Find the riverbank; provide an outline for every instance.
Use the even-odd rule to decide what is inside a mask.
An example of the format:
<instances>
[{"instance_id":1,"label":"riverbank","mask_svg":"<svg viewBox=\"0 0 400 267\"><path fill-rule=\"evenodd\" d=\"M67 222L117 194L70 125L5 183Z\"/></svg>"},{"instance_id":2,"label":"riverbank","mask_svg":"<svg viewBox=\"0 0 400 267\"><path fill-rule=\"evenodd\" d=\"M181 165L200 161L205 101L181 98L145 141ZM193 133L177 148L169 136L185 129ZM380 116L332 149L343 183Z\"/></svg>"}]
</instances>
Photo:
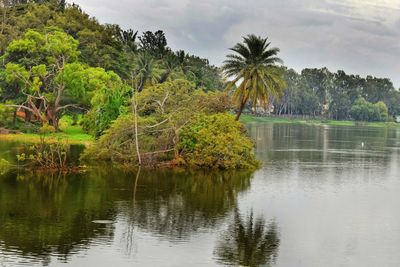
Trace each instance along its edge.
<instances>
[{"instance_id":1,"label":"riverbank","mask_svg":"<svg viewBox=\"0 0 400 267\"><path fill-rule=\"evenodd\" d=\"M241 116L240 121L244 123L277 123L296 124L319 125L341 126L384 127L400 127L400 123L388 122L360 122L345 120L346 121L331 120L311 119L289 118L282 117L256 116L245 114ZM59 140L67 141L71 144L81 144L87 146L94 142L94 138L90 135L84 132L80 126L70 126L62 132L47 134L45 136L48 143L56 142ZM22 133L20 134L0 134L0 140L14 141L28 143L38 143L41 139L42 134L26 133Z\"/></svg>"},{"instance_id":2,"label":"riverbank","mask_svg":"<svg viewBox=\"0 0 400 267\"><path fill-rule=\"evenodd\" d=\"M292 118L280 117L258 116L243 114L240 119L243 123L253 123L257 122L258 123L262 122L267 123L280 123L297 124L320 125L341 126L376 127L400 127L400 123L390 122L361 122L346 120L332 120L310 119Z\"/></svg>"},{"instance_id":3,"label":"riverbank","mask_svg":"<svg viewBox=\"0 0 400 267\"><path fill-rule=\"evenodd\" d=\"M45 142L50 143L56 142L59 140L67 141L71 144L81 144L86 146L91 144L94 140L92 136L84 132L80 126L70 126L63 131L55 133L50 133L45 135ZM0 135L0 140L14 141L18 142L31 143L39 143L43 135L34 133L23 133L19 134L6 134Z\"/></svg>"}]
</instances>

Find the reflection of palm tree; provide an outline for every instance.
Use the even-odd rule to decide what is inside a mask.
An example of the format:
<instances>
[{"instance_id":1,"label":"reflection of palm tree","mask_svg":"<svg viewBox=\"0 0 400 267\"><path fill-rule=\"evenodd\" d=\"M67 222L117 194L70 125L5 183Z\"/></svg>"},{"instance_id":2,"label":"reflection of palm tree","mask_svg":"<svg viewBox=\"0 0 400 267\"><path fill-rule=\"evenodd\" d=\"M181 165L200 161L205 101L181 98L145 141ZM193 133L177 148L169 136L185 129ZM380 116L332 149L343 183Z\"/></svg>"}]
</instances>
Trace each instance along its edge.
<instances>
[{"instance_id":1,"label":"reflection of palm tree","mask_svg":"<svg viewBox=\"0 0 400 267\"><path fill-rule=\"evenodd\" d=\"M244 220L236 209L234 217L234 220L225 233L223 233L217 245L215 252L217 259L220 263L247 266L255 266L266 265L268 266L275 261L280 241L277 232L277 225L273 222L266 226L265 220L261 217L257 218L254 222L253 212Z\"/></svg>"},{"instance_id":2,"label":"reflection of palm tree","mask_svg":"<svg viewBox=\"0 0 400 267\"><path fill-rule=\"evenodd\" d=\"M131 223L161 236L165 236L176 239L183 239L188 237L192 233L201 228L215 227L225 215L229 214L237 206L237 194L249 188L250 184L251 172L242 171L221 173L207 172L192 172L194 173L164 171L148 173L149 172L143 171L136 186L134 205L128 212L128 215L131 219Z\"/></svg>"}]
</instances>

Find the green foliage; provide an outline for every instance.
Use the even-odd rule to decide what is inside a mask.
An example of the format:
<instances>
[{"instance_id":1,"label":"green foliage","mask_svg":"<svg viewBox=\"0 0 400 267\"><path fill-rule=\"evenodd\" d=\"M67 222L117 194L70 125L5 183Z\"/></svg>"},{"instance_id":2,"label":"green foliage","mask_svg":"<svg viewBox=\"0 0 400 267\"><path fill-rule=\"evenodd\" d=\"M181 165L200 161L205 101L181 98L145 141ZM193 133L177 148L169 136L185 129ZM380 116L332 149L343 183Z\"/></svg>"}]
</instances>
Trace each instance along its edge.
<instances>
[{"instance_id":1,"label":"green foliage","mask_svg":"<svg viewBox=\"0 0 400 267\"><path fill-rule=\"evenodd\" d=\"M236 120L238 120L247 102L250 101L253 107L260 105L266 108L269 103L271 97L277 98L281 97L286 86L281 68L277 68L277 64L283 61L277 57L280 50L277 48L271 48L267 38L258 37L254 35L247 35L244 39L243 43L238 43L231 49L236 54L228 54L223 66L224 74L228 77L232 77L235 79L228 83L228 89L233 90L233 101L237 102L238 108ZM240 83L237 88L235 84Z\"/></svg>"},{"instance_id":2,"label":"green foliage","mask_svg":"<svg viewBox=\"0 0 400 267\"><path fill-rule=\"evenodd\" d=\"M112 72L107 72L103 69L99 68L87 68L84 77L87 77L85 87L87 87L86 91L90 91L91 99L90 104L92 108L84 117L83 122L83 126L86 131L95 137L99 137L104 131L108 129L112 121L118 118L120 114L126 113L128 102L128 94L129 88L125 85L123 83L119 76Z\"/></svg>"},{"instance_id":3,"label":"green foliage","mask_svg":"<svg viewBox=\"0 0 400 267\"><path fill-rule=\"evenodd\" d=\"M10 168L11 166L10 162L2 158L0 158L0 175L2 175L6 173Z\"/></svg>"},{"instance_id":4,"label":"green foliage","mask_svg":"<svg viewBox=\"0 0 400 267\"><path fill-rule=\"evenodd\" d=\"M12 104L12 103L8 101L4 104L0 103L0 127L8 127L12 123L13 117L14 109L7 106L7 104Z\"/></svg>"},{"instance_id":5,"label":"green foliage","mask_svg":"<svg viewBox=\"0 0 400 267\"><path fill-rule=\"evenodd\" d=\"M196 90L195 84L186 80L175 80L170 82L166 82L145 88L141 93L135 92L133 103L137 103L137 118L138 130L136 133L135 124L135 116L131 113L119 116L112 124L109 130L92 146L85 153L84 158L98 160L109 160L114 162L131 163L138 163L138 158L135 143L137 132L139 149L142 163L146 165L151 165L163 163L176 164L182 164L178 149L181 131L186 126L191 124L192 120L200 113L212 114L219 111L224 112L228 106L226 96L221 92L211 92L207 93L201 90Z\"/></svg>"},{"instance_id":6,"label":"green foliage","mask_svg":"<svg viewBox=\"0 0 400 267\"><path fill-rule=\"evenodd\" d=\"M46 144L44 134L40 143L32 145L26 148L27 153L22 153L17 155L17 159L19 163L24 163L31 168L41 168L47 170L53 169L62 170L69 170L69 164L68 160L69 156L70 146L67 142L59 140L55 143L47 143ZM51 132L51 125L43 130L42 128L43 134Z\"/></svg>"},{"instance_id":7,"label":"green foliage","mask_svg":"<svg viewBox=\"0 0 400 267\"><path fill-rule=\"evenodd\" d=\"M305 69L299 74L293 70L284 69L285 73L285 77L288 87L281 99L274 99L274 113L278 115L298 115L321 116L334 119L350 119L352 106L359 97L363 97L367 101L373 103L382 102L387 106L388 115L393 117L400 113L400 92L396 90L389 79L382 79L369 76L363 78L357 75L350 75L340 70L335 73L331 73L327 68L320 69ZM382 108L382 113L379 120L387 120L385 110L381 104Z\"/></svg>"},{"instance_id":8,"label":"green foliage","mask_svg":"<svg viewBox=\"0 0 400 267\"><path fill-rule=\"evenodd\" d=\"M378 116L379 121L387 121L388 119L388 109L386 105L383 101L380 101L375 104L374 103L374 107L378 110L379 118Z\"/></svg>"},{"instance_id":9,"label":"green foliage","mask_svg":"<svg viewBox=\"0 0 400 267\"><path fill-rule=\"evenodd\" d=\"M179 149L184 163L190 166L225 169L232 169L253 168L259 165L253 153L253 144L248 138L244 127L240 122L236 121L232 115L226 114L214 114L212 115L200 115L192 122L181 130L179 141Z\"/></svg>"},{"instance_id":10,"label":"green foliage","mask_svg":"<svg viewBox=\"0 0 400 267\"><path fill-rule=\"evenodd\" d=\"M6 49L5 60L8 63L5 65L6 81L10 84L16 84L20 89L19 95L26 97L23 102L19 107L28 112L32 113L43 123L51 122L57 130L59 117L62 111L70 105L61 106L65 97L69 97L71 101L79 102L80 99L84 99L82 91L76 91L80 88L75 80L81 77L74 75L69 75L78 69L84 68L81 64L76 62L79 55L78 46L78 41L58 29L52 28L43 33L33 30L28 30L21 39L13 40Z\"/></svg>"},{"instance_id":11,"label":"green foliage","mask_svg":"<svg viewBox=\"0 0 400 267\"><path fill-rule=\"evenodd\" d=\"M355 101L353 106L352 107L350 112L353 119L360 121L387 121L388 119L388 109L385 104L386 103L380 102L373 104L365 100L364 98L360 97Z\"/></svg>"}]
</instances>

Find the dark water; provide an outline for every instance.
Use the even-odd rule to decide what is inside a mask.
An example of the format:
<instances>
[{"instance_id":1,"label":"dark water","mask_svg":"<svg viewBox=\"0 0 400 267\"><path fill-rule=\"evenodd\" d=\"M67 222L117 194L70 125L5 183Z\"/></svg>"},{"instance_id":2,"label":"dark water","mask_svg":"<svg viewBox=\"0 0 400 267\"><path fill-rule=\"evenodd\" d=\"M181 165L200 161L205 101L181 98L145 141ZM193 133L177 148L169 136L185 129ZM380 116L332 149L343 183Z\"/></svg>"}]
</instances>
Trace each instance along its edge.
<instances>
[{"instance_id":1,"label":"dark water","mask_svg":"<svg viewBox=\"0 0 400 267\"><path fill-rule=\"evenodd\" d=\"M400 266L400 260L400 156L400 130L387 129L332 127L274 124L249 124L249 130L257 144L256 154L263 162L263 168L256 172L217 172L147 171L128 173L106 166L90 170L86 173L71 175L12 172L0 177L0 267L11 266L238 266ZM11 159L22 149L19 144L0 142L0 157Z\"/></svg>"}]
</instances>

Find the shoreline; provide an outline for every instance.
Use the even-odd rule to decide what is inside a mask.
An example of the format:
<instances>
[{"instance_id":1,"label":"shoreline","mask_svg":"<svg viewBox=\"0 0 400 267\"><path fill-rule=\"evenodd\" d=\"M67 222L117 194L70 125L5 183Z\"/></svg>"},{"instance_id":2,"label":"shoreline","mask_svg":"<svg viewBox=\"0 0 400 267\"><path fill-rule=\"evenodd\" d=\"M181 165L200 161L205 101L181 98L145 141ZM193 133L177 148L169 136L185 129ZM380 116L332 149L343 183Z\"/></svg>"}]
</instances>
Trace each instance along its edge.
<instances>
[{"instance_id":1,"label":"shoreline","mask_svg":"<svg viewBox=\"0 0 400 267\"><path fill-rule=\"evenodd\" d=\"M246 124L249 123L272 123L293 124L316 125L340 126L357 127L366 127L387 128L400 128L400 123L390 122L366 122L346 120L316 119L289 118L285 117L260 116L258 116L243 114L240 119L241 122Z\"/></svg>"},{"instance_id":2,"label":"shoreline","mask_svg":"<svg viewBox=\"0 0 400 267\"><path fill-rule=\"evenodd\" d=\"M240 119L241 122L245 124L254 123L269 123L292 124L315 125L315 126L322 125L335 126L358 127L392 128L400 128L400 123L390 122L361 122L346 120L334 120L312 119L293 118L265 116L258 116L243 114ZM72 126L62 132L45 134L45 143L54 143L60 140L66 141L70 144L77 145L83 145L86 147L90 146L95 140L91 135L87 134L78 126ZM36 133L11 133L7 134L0 134L0 140L28 143L39 143L41 140L42 134Z\"/></svg>"},{"instance_id":3,"label":"shoreline","mask_svg":"<svg viewBox=\"0 0 400 267\"><path fill-rule=\"evenodd\" d=\"M70 126L62 132L52 133L47 134L33 133L21 133L11 134L13 133L5 134L0 134L0 140L19 142L35 144L40 142L42 137L45 136L45 143L54 143L60 140L62 141L66 141L70 144L75 145L83 145L87 147L93 143L95 139L91 135L87 134L83 131L81 127L77 126Z\"/></svg>"}]
</instances>

